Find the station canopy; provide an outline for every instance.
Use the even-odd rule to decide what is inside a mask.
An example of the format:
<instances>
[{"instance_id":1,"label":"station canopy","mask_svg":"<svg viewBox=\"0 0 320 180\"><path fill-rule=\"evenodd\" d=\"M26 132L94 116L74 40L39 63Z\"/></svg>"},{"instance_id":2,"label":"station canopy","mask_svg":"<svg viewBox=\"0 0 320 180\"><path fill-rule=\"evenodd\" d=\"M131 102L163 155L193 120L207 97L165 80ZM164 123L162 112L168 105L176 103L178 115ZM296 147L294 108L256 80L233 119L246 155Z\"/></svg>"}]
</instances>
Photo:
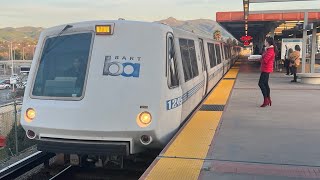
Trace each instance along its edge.
<instances>
[{"instance_id":1,"label":"station canopy","mask_svg":"<svg viewBox=\"0 0 320 180\"><path fill-rule=\"evenodd\" d=\"M245 14L243 11L229 12L216 12L216 21L220 24L227 30L236 38L239 40L242 36L249 35L254 38L264 36L273 32L275 36L287 37L291 37L293 36L298 37L302 37L302 33L304 18L305 10L288 10L286 11L252 11L245 18ZM319 9L316 10L308 10L308 21L310 25L314 23L320 33L320 13ZM312 30L308 33L311 34Z\"/></svg>"}]
</instances>

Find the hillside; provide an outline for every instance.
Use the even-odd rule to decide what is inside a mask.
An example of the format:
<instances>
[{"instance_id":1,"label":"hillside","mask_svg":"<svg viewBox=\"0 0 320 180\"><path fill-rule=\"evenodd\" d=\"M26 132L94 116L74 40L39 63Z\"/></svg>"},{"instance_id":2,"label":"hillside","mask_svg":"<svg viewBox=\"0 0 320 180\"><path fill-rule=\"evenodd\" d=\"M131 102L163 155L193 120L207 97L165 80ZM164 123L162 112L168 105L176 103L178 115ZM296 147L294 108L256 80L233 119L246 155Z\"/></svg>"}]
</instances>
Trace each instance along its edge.
<instances>
[{"instance_id":1,"label":"hillside","mask_svg":"<svg viewBox=\"0 0 320 180\"><path fill-rule=\"evenodd\" d=\"M214 31L216 30L220 30L222 34L222 36L226 39L230 37L232 38L232 35L231 35L226 31L216 22L212 20L206 19L202 19L190 20L184 21L178 20L172 17L168 17L170 18L162 20L156 22L160 23L164 23L169 25L173 27L175 27L186 30L187 31L193 31L196 33L200 33L212 37ZM16 28L9 27L5 28L0 28L0 41L9 40L9 41L20 42L36 42L41 32L44 28L38 27L22 27Z\"/></svg>"},{"instance_id":2,"label":"hillside","mask_svg":"<svg viewBox=\"0 0 320 180\"><path fill-rule=\"evenodd\" d=\"M232 38L232 35L231 35L226 31L216 22L212 20L206 19L202 19L190 20L184 21L178 20L172 17L169 17L168 19L157 21L155 22L167 24L173 27L179 28L188 31L193 31L196 33L200 33L212 37L215 30L220 30L224 39L231 38Z\"/></svg>"},{"instance_id":3,"label":"hillside","mask_svg":"<svg viewBox=\"0 0 320 180\"><path fill-rule=\"evenodd\" d=\"M1 28L0 31L0 41L9 40L7 41L22 42L32 42L37 41L38 38L43 28L39 27L22 27L16 28L9 27L5 28Z\"/></svg>"}]
</instances>

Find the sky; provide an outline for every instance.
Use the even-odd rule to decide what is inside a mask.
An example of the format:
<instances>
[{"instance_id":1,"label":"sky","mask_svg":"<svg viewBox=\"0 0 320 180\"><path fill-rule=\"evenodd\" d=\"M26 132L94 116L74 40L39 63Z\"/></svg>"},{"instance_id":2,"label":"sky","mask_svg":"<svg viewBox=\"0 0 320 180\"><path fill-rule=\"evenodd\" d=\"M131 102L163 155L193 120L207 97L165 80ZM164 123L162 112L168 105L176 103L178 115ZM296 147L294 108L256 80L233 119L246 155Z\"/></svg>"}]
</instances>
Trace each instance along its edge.
<instances>
[{"instance_id":1,"label":"sky","mask_svg":"<svg viewBox=\"0 0 320 180\"><path fill-rule=\"evenodd\" d=\"M165 19L169 17L174 17L181 20L201 19L210 19L215 20L215 16L216 12L227 11L241 11L243 8L242 0L0 0L0 28L7 27L20 27L24 26L49 27L67 23L77 22L91 20L112 20L122 18L128 20L151 21L155 21ZM250 5L250 10L270 10L293 9L320 9L320 0L314 0L316 1L283 3L263 3Z\"/></svg>"}]
</instances>

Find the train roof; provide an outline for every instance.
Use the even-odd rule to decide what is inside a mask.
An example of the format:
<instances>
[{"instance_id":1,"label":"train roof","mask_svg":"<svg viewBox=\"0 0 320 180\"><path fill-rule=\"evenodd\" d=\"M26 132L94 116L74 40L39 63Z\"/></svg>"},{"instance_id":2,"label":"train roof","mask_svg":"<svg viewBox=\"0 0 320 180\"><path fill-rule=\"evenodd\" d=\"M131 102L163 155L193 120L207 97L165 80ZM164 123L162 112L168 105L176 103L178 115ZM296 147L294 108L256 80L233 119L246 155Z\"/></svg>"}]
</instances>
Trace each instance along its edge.
<instances>
[{"instance_id":1,"label":"train roof","mask_svg":"<svg viewBox=\"0 0 320 180\"><path fill-rule=\"evenodd\" d=\"M59 29L63 29L66 25L73 25L79 27L84 27L90 25L94 26L98 24L105 24L109 23L120 24L130 24L134 25L151 26L157 26L160 28L166 29L167 30L171 29L176 33L183 34L187 34L191 36L196 36L200 38L209 39L213 40L213 38L209 36L204 34L194 33L186 30L171 26L167 24L156 22L135 21L127 20L96 20L94 21L87 21L77 22L65 24L60 25L51 27L46 29L45 31L54 31ZM220 41L215 40L213 41L221 42L223 41Z\"/></svg>"}]
</instances>

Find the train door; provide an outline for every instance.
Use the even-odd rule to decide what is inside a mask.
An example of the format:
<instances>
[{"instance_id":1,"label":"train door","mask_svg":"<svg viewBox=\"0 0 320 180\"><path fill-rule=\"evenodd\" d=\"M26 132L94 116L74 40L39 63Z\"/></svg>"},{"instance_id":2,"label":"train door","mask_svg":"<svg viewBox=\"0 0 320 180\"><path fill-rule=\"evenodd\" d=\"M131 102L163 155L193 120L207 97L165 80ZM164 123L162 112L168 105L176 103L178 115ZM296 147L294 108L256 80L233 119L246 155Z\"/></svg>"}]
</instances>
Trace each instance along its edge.
<instances>
[{"instance_id":1,"label":"train door","mask_svg":"<svg viewBox=\"0 0 320 180\"><path fill-rule=\"evenodd\" d=\"M199 38L199 42L201 55L202 68L204 76L204 88L203 95L204 97L207 93L208 85L208 74L206 61L204 47L203 39Z\"/></svg>"},{"instance_id":2,"label":"train door","mask_svg":"<svg viewBox=\"0 0 320 180\"><path fill-rule=\"evenodd\" d=\"M182 106L182 91L178 74L178 70L176 56L175 50L174 37L172 33L168 33L167 36L167 50L166 73L168 89L169 90L165 97L166 99L166 108L167 112L164 114L166 114L166 118L173 119L175 120L177 124L179 123L180 125Z\"/></svg>"}]
</instances>

